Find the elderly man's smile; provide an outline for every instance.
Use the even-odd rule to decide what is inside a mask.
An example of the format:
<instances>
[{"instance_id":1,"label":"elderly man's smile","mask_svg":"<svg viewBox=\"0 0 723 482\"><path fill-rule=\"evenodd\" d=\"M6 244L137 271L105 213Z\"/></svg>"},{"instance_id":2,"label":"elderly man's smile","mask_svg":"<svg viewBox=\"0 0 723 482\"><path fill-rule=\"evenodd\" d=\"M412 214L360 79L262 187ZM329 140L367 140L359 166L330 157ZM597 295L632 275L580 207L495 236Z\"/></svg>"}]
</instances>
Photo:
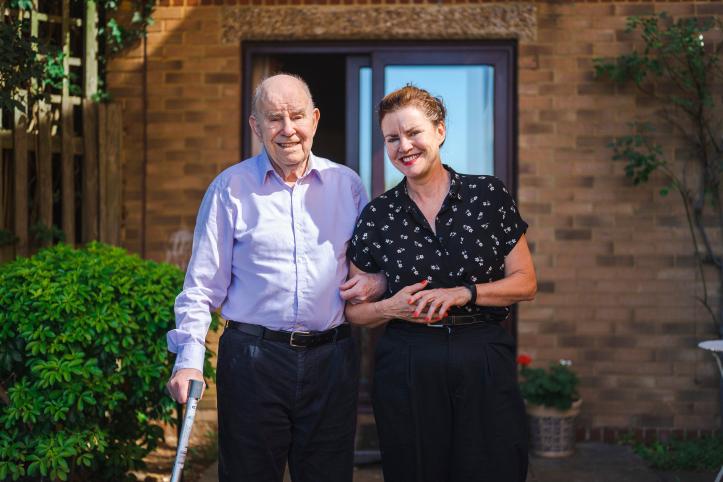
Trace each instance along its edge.
<instances>
[{"instance_id":1,"label":"elderly man's smile","mask_svg":"<svg viewBox=\"0 0 723 482\"><path fill-rule=\"evenodd\" d=\"M276 144L283 149L288 150L290 150L294 148L299 145L300 145L300 142L296 141L297 142L277 142Z\"/></svg>"}]
</instances>

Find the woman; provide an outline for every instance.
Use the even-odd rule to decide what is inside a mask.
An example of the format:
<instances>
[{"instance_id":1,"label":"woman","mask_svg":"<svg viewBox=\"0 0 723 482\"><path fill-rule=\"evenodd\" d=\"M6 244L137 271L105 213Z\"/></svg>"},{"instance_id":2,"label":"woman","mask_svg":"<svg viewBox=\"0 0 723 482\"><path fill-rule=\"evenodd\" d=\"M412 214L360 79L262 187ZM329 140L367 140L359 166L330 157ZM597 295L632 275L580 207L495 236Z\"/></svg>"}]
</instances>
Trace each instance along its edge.
<instances>
[{"instance_id":1,"label":"woman","mask_svg":"<svg viewBox=\"0 0 723 482\"><path fill-rule=\"evenodd\" d=\"M445 106L426 91L409 85L386 96L379 105L380 121L387 153L394 166L405 176L401 183L371 202L361 214L349 247L352 275L360 271L385 273L388 284L387 298L375 303L347 305L346 314L350 322L368 327L388 323L377 345L373 400L382 453L384 477L387 482L459 482L463 481L524 482L527 470L527 436L524 407L517 385L513 340L499 323L507 317L511 303L533 299L537 287L534 269L524 234L527 228L505 186L495 177L463 175L442 164L439 150L445 139Z\"/></svg>"}]
</instances>

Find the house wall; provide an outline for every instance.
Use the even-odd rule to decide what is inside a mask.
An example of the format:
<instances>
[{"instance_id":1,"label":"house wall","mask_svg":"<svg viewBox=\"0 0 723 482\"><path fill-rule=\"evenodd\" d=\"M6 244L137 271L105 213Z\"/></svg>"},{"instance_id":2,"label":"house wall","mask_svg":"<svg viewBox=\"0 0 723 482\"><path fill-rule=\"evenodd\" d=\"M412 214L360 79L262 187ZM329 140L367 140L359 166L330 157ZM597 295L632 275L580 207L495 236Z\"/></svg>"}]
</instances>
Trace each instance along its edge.
<instances>
[{"instance_id":1,"label":"house wall","mask_svg":"<svg viewBox=\"0 0 723 482\"><path fill-rule=\"evenodd\" d=\"M711 357L695 347L698 341L715 337L709 319L695 298L703 294L693 263L692 250L681 205L674 195L663 198L658 193L664 181L655 175L648 185L634 187L625 176L622 162L613 162L607 144L614 136L628 132L627 123L638 118L654 121L669 159L686 155L676 134L659 121L658 107L631 88L618 88L593 79L593 58L627 53L633 46L634 36L625 32L626 17L666 11L676 16L723 15L723 4L715 2L537 2L522 4L532 12L518 27L488 31L486 26L442 23L424 38L443 38L446 30L455 38L518 38L519 197L521 212L530 225L529 235L541 289L535 301L519 306L519 349L532 355L537 366L562 358L571 359L582 380L583 410L580 437L612 439L616 430L635 430L639 436L677 430L704 431L719 426L717 371ZM359 39L395 38L395 29L404 22L389 22L388 11L407 20L444 15L456 8L473 8L477 3L363 0L264 0L212 2L193 0L161 0L153 15L156 21L148 35L148 61L146 257L186 265L197 208L206 187L218 172L240 159L241 107L241 46L245 27L236 20L241 12L253 12L261 22L268 22L267 38L301 39L334 38L333 27L313 25L308 16L296 25L288 10L301 3L339 12L362 11L368 20L350 34ZM109 89L124 107L125 141L123 245L140 252L141 188L143 148L142 53L141 46L110 62ZM276 30L273 23L277 19L288 19ZM247 26L258 39L260 30Z\"/></svg>"}]
</instances>

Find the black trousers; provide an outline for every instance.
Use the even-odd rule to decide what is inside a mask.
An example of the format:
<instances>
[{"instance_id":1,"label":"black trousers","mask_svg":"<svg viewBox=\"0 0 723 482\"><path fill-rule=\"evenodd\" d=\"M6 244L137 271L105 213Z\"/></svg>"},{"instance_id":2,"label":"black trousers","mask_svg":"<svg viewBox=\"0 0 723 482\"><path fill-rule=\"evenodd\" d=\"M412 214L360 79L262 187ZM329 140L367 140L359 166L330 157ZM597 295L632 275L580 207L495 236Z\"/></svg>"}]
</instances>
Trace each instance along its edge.
<instances>
[{"instance_id":1,"label":"black trousers","mask_svg":"<svg viewBox=\"0 0 723 482\"><path fill-rule=\"evenodd\" d=\"M517 385L514 342L507 332L497 324L480 324L449 328L438 328L393 322L388 325L377 346L373 396L374 410L380 442L385 482L525 482L528 463L528 436L524 404Z\"/></svg>"},{"instance_id":2,"label":"black trousers","mask_svg":"<svg viewBox=\"0 0 723 482\"><path fill-rule=\"evenodd\" d=\"M288 459L291 478L295 482L352 482L353 456L359 363L356 345L351 338L312 348L294 348L283 342L270 341L235 330L226 330L220 339L217 370L219 441L219 482L282 482L285 465Z\"/></svg>"}]
</instances>

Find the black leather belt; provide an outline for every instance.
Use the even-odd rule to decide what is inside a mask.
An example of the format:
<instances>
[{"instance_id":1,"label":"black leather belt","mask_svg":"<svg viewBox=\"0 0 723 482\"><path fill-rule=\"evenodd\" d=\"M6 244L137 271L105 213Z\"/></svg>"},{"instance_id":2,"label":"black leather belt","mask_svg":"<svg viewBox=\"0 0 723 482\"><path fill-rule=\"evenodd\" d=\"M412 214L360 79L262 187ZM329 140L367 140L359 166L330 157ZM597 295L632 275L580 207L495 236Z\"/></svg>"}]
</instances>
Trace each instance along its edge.
<instances>
[{"instance_id":1,"label":"black leather belt","mask_svg":"<svg viewBox=\"0 0 723 482\"><path fill-rule=\"evenodd\" d=\"M477 313L479 314L467 315L450 315L442 319L438 322L430 324L427 326L438 327L459 326L483 323L498 323L505 320L508 316L495 313Z\"/></svg>"},{"instance_id":2,"label":"black leather belt","mask_svg":"<svg viewBox=\"0 0 723 482\"><path fill-rule=\"evenodd\" d=\"M331 329L320 332L294 331L278 331L269 329L259 325L251 324L228 320L226 323L226 328L237 330L250 335L258 336L271 341L275 341L287 343L293 347L300 347L309 348L318 346L344 339L349 337L351 333L351 328L349 324L343 324Z\"/></svg>"},{"instance_id":3,"label":"black leather belt","mask_svg":"<svg viewBox=\"0 0 723 482\"><path fill-rule=\"evenodd\" d=\"M477 313L479 314L467 315L450 315L437 322L428 324L424 323L410 322L403 320L393 320L392 323L419 326L427 326L435 328L457 326L471 325L483 323L499 323L505 320L509 316L499 313Z\"/></svg>"}]
</instances>

